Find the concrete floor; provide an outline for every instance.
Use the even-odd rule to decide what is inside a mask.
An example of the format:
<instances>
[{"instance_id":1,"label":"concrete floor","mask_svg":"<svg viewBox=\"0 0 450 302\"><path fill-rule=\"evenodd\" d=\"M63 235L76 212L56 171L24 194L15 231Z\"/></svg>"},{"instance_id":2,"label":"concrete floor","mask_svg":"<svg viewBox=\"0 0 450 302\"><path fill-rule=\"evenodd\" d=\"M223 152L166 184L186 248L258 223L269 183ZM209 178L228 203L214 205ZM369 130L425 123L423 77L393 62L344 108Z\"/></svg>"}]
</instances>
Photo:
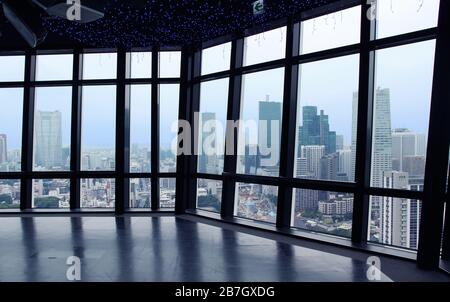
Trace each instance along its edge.
<instances>
[{"instance_id":1,"label":"concrete floor","mask_svg":"<svg viewBox=\"0 0 450 302\"><path fill-rule=\"evenodd\" d=\"M224 225L220 227L190 218L167 216L146 217L138 216L110 217L30 217L0 217L0 281L66 281L67 257L76 256L81 259L81 281L269 281L352 281L367 282L366 272L368 268L365 260L371 255L358 252L357 256L351 252L347 257L344 248L342 253L328 252L326 247L319 249L301 246L303 240L298 240L295 244L260 237L241 230ZM450 281L449 275L439 272L426 272L418 270L414 263L395 259L383 260L382 281Z\"/></svg>"}]
</instances>

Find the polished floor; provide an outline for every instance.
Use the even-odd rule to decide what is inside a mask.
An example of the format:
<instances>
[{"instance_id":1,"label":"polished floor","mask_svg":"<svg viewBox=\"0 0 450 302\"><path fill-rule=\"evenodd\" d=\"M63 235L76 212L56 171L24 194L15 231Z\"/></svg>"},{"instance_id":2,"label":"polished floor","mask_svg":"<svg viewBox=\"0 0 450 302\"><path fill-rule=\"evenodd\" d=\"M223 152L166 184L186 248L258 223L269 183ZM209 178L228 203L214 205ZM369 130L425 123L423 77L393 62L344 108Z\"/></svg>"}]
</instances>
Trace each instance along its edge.
<instances>
[{"instance_id":1,"label":"polished floor","mask_svg":"<svg viewBox=\"0 0 450 302\"><path fill-rule=\"evenodd\" d=\"M301 240L298 245L276 240L264 238L226 226L220 227L190 218L168 216L146 217L50 217L0 217L0 281L66 281L67 261L68 256L78 256L81 260L81 281L356 281L367 282L367 255L360 253L356 256L345 256L345 252L338 254L322 250L301 246ZM448 275L438 272L422 272L411 262L390 259L382 270L382 281L450 281Z\"/></svg>"}]
</instances>

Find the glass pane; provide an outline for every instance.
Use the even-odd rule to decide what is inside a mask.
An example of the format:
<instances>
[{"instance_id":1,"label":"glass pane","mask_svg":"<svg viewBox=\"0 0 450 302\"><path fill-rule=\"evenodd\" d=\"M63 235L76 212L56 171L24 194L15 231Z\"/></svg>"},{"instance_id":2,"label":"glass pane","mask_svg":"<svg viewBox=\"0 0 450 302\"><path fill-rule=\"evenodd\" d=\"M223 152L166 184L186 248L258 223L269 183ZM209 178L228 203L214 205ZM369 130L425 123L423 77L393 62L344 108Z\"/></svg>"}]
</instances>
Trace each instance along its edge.
<instances>
[{"instance_id":1,"label":"glass pane","mask_svg":"<svg viewBox=\"0 0 450 302\"><path fill-rule=\"evenodd\" d=\"M279 164L281 132L282 110L284 79L284 68L270 70L244 75L242 83L241 120L242 124L239 131L237 174L251 174L271 176L279 176Z\"/></svg>"},{"instance_id":2,"label":"glass pane","mask_svg":"<svg viewBox=\"0 0 450 302\"><path fill-rule=\"evenodd\" d=\"M198 173L220 174L223 172L225 144L225 137L227 114L228 90L229 79L223 79L201 83L200 90L200 103L199 122Z\"/></svg>"},{"instance_id":3,"label":"glass pane","mask_svg":"<svg viewBox=\"0 0 450 302\"><path fill-rule=\"evenodd\" d=\"M209 180L205 179L198 179L197 184L197 208L204 210L215 212L219 213L221 209L222 187L222 181Z\"/></svg>"},{"instance_id":4,"label":"glass pane","mask_svg":"<svg viewBox=\"0 0 450 302\"><path fill-rule=\"evenodd\" d=\"M129 54L130 64L130 69L129 78L151 78L152 76L152 53L150 52L133 52Z\"/></svg>"},{"instance_id":5,"label":"glass pane","mask_svg":"<svg viewBox=\"0 0 450 302\"><path fill-rule=\"evenodd\" d=\"M81 179L81 208L115 208L115 179Z\"/></svg>"},{"instance_id":6,"label":"glass pane","mask_svg":"<svg viewBox=\"0 0 450 302\"><path fill-rule=\"evenodd\" d=\"M415 0L377 0L376 6L377 14L377 38L382 38L402 34L434 27L437 26L440 0L423 0L419 1Z\"/></svg>"},{"instance_id":7,"label":"glass pane","mask_svg":"<svg viewBox=\"0 0 450 302\"><path fill-rule=\"evenodd\" d=\"M116 86L84 86L82 96L82 132L81 155L81 166L82 170L115 170L115 132L116 112L115 108L116 102Z\"/></svg>"},{"instance_id":8,"label":"glass pane","mask_svg":"<svg viewBox=\"0 0 450 302\"><path fill-rule=\"evenodd\" d=\"M372 242L400 247L410 249L417 250L419 239L419 233L422 205L422 201L408 199L391 197L371 196L370 201L369 228L368 240ZM418 191L423 189L416 188Z\"/></svg>"},{"instance_id":9,"label":"glass pane","mask_svg":"<svg viewBox=\"0 0 450 302\"><path fill-rule=\"evenodd\" d=\"M271 186L256 184L236 183L236 198L235 215L239 217L266 222L275 223L277 215L278 189L276 186Z\"/></svg>"},{"instance_id":10,"label":"glass pane","mask_svg":"<svg viewBox=\"0 0 450 302\"><path fill-rule=\"evenodd\" d=\"M159 55L159 65L160 63L159 72L159 77L162 78L176 78L180 77L181 65L181 52L179 51L166 51L164 52L160 52Z\"/></svg>"},{"instance_id":11,"label":"glass pane","mask_svg":"<svg viewBox=\"0 0 450 302\"><path fill-rule=\"evenodd\" d=\"M71 80L73 77L73 54L64 54L62 55L40 55L36 56L36 81L41 81L64 80Z\"/></svg>"},{"instance_id":12,"label":"glass pane","mask_svg":"<svg viewBox=\"0 0 450 302\"><path fill-rule=\"evenodd\" d=\"M201 74L203 75L228 70L230 69L231 55L231 42L219 45L202 50L202 69Z\"/></svg>"},{"instance_id":13,"label":"glass pane","mask_svg":"<svg viewBox=\"0 0 450 302\"><path fill-rule=\"evenodd\" d=\"M434 63L435 40L377 51L376 56L376 75L375 84L376 89L374 103L372 162L372 186L399 189L398 184L388 184L385 178L389 176L392 171L401 172L406 181L406 185L402 189L410 189L408 185L423 184L427 142Z\"/></svg>"},{"instance_id":14,"label":"glass pane","mask_svg":"<svg viewBox=\"0 0 450 302\"><path fill-rule=\"evenodd\" d=\"M284 58L286 49L286 27L282 27L276 29L251 36L245 38L244 43L244 66L247 66Z\"/></svg>"},{"instance_id":15,"label":"glass pane","mask_svg":"<svg viewBox=\"0 0 450 302\"><path fill-rule=\"evenodd\" d=\"M20 208L20 180L14 179L0 179L0 209L16 209Z\"/></svg>"},{"instance_id":16,"label":"glass pane","mask_svg":"<svg viewBox=\"0 0 450 302\"><path fill-rule=\"evenodd\" d=\"M93 54L83 54L83 80L98 79L115 79L117 76L117 53L95 53Z\"/></svg>"},{"instance_id":17,"label":"glass pane","mask_svg":"<svg viewBox=\"0 0 450 302\"><path fill-rule=\"evenodd\" d=\"M358 99L359 67L359 55L347 56L300 65L299 95L298 102L297 127L297 144L295 177L301 178L340 181L354 181L356 149Z\"/></svg>"},{"instance_id":18,"label":"glass pane","mask_svg":"<svg viewBox=\"0 0 450 302\"><path fill-rule=\"evenodd\" d=\"M33 183L32 208L46 209L70 208L70 180L66 179L34 179Z\"/></svg>"},{"instance_id":19,"label":"glass pane","mask_svg":"<svg viewBox=\"0 0 450 302\"><path fill-rule=\"evenodd\" d=\"M175 206L176 183L176 179L174 178L162 178L159 180L160 184L160 208L174 208Z\"/></svg>"},{"instance_id":20,"label":"glass pane","mask_svg":"<svg viewBox=\"0 0 450 302\"><path fill-rule=\"evenodd\" d=\"M35 91L35 105L34 128L34 170L39 171L52 170L50 171L70 170L70 148L71 126L71 111L72 87L56 87L48 88L38 87Z\"/></svg>"},{"instance_id":21,"label":"glass pane","mask_svg":"<svg viewBox=\"0 0 450 302\"><path fill-rule=\"evenodd\" d=\"M131 85L130 88L130 165L130 172L151 172L151 85Z\"/></svg>"},{"instance_id":22,"label":"glass pane","mask_svg":"<svg viewBox=\"0 0 450 302\"><path fill-rule=\"evenodd\" d=\"M23 102L23 88L7 88L5 89L0 89L0 109L0 172L16 172L21 170L21 156L22 134Z\"/></svg>"},{"instance_id":23,"label":"glass pane","mask_svg":"<svg viewBox=\"0 0 450 302\"><path fill-rule=\"evenodd\" d=\"M361 6L356 6L351 8L329 14L305 21L301 23L301 33L300 54L305 54L344 46L359 43L360 39L361 13Z\"/></svg>"},{"instance_id":24,"label":"glass pane","mask_svg":"<svg viewBox=\"0 0 450 302\"><path fill-rule=\"evenodd\" d=\"M352 226L353 206L354 198L353 194L301 189L294 189L294 209L293 226L298 228L350 238L352 233Z\"/></svg>"},{"instance_id":25,"label":"glass pane","mask_svg":"<svg viewBox=\"0 0 450 302\"><path fill-rule=\"evenodd\" d=\"M160 94L159 106L160 114L159 112L160 120L160 172L176 172L176 149L173 149L171 145L176 146L178 130L178 120L179 98L179 84L167 84L159 86Z\"/></svg>"},{"instance_id":26,"label":"glass pane","mask_svg":"<svg viewBox=\"0 0 450 302\"><path fill-rule=\"evenodd\" d=\"M0 56L0 82L24 81L25 65L25 56Z\"/></svg>"},{"instance_id":27,"label":"glass pane","mask_svg":"<svg viewBox=\"0 0 450 302\"><path fill-rule=\"evenodd\" d=\"M151 178L134 178L130 180L130 208L151 208Z\"/></svg>"}]
</instances>

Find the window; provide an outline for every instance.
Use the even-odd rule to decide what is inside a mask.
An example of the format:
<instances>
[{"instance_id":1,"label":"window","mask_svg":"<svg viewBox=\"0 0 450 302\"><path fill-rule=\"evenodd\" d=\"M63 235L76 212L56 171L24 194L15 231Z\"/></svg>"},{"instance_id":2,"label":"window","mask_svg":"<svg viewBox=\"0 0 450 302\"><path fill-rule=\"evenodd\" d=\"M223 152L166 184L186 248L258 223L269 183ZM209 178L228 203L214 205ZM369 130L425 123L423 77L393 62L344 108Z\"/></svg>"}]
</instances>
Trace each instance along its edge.
<instances>
[{"instance_id":1,"label":"window","mask_svg":"<svg viewBox=\"0 0 450 302\"><path fill-rule=\"evenodd\" d=\"M151 172L151 85L131 85L130 87L130 172L144 172L146 173Z\"/></svg>"},{"instance_id":2,"label":"window","mask_svg":"<svg viewBox=\"0 0 450 302\"><path fill-rule=\"evenodd\" d=\"M60 55L36 55L36 81L43 81L66 80L71 80L73 76L73 54L64 54Z\"/></svg>"},{"instance_id":3,"label":"window","mask_svg":"<svg viewBox=\"0 0 450 302\"><path fill-rule=\"evenodd\" d=\"M21 182L17 179L0 179L0 209L16 209L20 208L20 186Z\"/></svg>"},{"instance_id":4,"label":"window","mask_svg":"<svg viewBox=\"0 0 450 302\"><path fill-rule=\"evenodd\" d=\"M0 82L15 82L24 81L25 69L25 56L0 56Z\"/></svg>"},{"instance_id":5,"label":"window","mask_svg":"<svg viewBox=\"0 0 450 302\"><path fill-rule=\"evenodd\" d=\"M159 65L160 63L159 72L159 77L162 78L176 78L180 77L181 65L181 52L177 51L165 51L159 53Z\"/></svg>"},{"instance_id":6,"label":"window","mask_svg":"<svg viewBox=\"0 0 450 302\"><path fill-rule=\"evenodd\" d=\"M368 239L369 241L386 245L390 245L415 250L418 248L422 202L418 200L392 197L371 196L370 201L369 230ZM416 188L416 190L422 190L422 188Z\"/></svg>"},{"instance_id":7,"label":"window","mask_svg":"<svg viewBox=\"0 0 450 302\"><path fill-rule=\"evenodd\" d=\"M220 212L221 208L222 190L223 186L222 185L222 181L218 181L205 179L197 179L197 208L204 210L215 212Z\"/></svg>"},{"instance_id":8,"label":"window","mask_svg":"<svg viewBox=\"0 0 450 302\"><path fill-rule=\"evenodd\" d=\"M271 223L276 223L277 211L278 189L276 186L261 185L259 184L237 183L236 186L236 190L235 215L239 217Z\"/></svg>"},{"instance_id":9,"label":"window","mask_svg":"<svg viewBox=\"0 0 450 302\"><path fill-rule=\"evenodd\" d=\"M231 42L219 45L205 49L203 49L202 54L202 69L201 74L204 75L224 71L230 69L231 55Z\"/></svg>"},{"instance_id":10,"label":"window","mask_svg":"<svg viewBox=\"0 0 450 302\"><path fill-rule=\"evenodd\" d=\"M128 54L129 70L127 73L127 78L137 79L148 78L152 77L152 52L133 52Z\"/></svg>"},{"instance_id":11,"label":"window","mask_svg":"<svg viewBox=\"0 0 450 302\"><path fill-rule=\"evenodd\" d=\"M132 178L129 185L130 193L130 208L151 208L151 178Z\"/></svg>"},{"instance_id":12,"label":"window","mask_svg":"<svg viewBox=\"0 0 450 302\"><path fill-rule=\"evenodd\" d=\"M347 56L300 65L299 89L296 139L295 177L300 178L336 181L354 181L356 152L358 97L359 69L359 55Z\"/></svg>"},{"instance_id":13,"label":"window","mask_svg":"<svg viewBox=\"0 0 450 302\"><path fill-rule=\"evenodd\" d=\"M117 53L88 53L83 55L82 63L83 69L83 80L106 79L115 79L117 76Z\"/></svg>"},{"instance_id":14,"label":"window","mask_svg":"<svg viewBox=\"0 0 450 302\"><path fill-rule=\"evenodd\" d=\"M284 58L286 50L286 27L282 27L276 29L251 36L245 38L244 43L244 66L247 66L266 62Z\"/></svg>"},{"instance_id":15,"label":"window","mask_svg":"<svg viewBox=\"0 0 450 302\"><path fill-rule=\"evenodd\" d=\"M303 189L294 189L293 219L292 223L294 227L312 231L331 234L350 238L352 233L352 222L354 198L353 194Z\"/></svg>"},{"instance_id":16,"label":"window","mask_svg":"<svg viewBox=\"0 0 450 302\"><path fill-rule=\"evenodd\" d=\"M377 38L383 38L425 29L437 26L440 0L425 0L421 1L411 0L377 0L376 5L376 19L377 29L376 27Z\"/></svg>"},{"instance_id":17,"label":"window","mask_svg":"<svg viewBox=\"0 0 450 302\"><path fill-rule=\"evenodd\" d=\"M242 82L241 113L240 119L241 123L239 130L237 173L271 176L279 176L279 165L281 134L283 95L284 68L276 69L244 75Z\"/></svg>"},{"instance_id":18,"label":"window","mask_svg":"<svg viewBox=\"0 0 450 302\"><path fill-rule=\"evenodd\" d=\"M376 51L376 72L374 100L374 105L372 149L372 175L371 180L372 186L396 189L411 190L411 185L423 184L424 180L431 95L433 75L435 40ZM396 173L392 177L392 172Z\"/></svg>"},{"instance_id":19,"label":"window","mask_svg":"<svg viewBox=\"0 0 450 302\"><path fill-rule=\"evenodd\" d=\"M0 166L0 172L16 172L21 171L21 157L22 135L23 98L23 88L1 88L0 91Z\"/></svg>"},{"instance_id":20,"label":"window","mask_svg":"<svg viewBox=\"0 0 450 302\"><path fill-rule=\"evenodd\" d=\"M160 208L173 208L175 207L176 189L176 179L174 178L162 178L159 180L160 186Z\"/></svg>"},{"instance_id":21,"label":"window","mask_svg":"<svg viewBox=\"0 0 450 302\"><path fill-rule=\"evenodd\" d=\"M198 143L199 143L198 152L198 173L219 174L223 173L225 144L225 136L227 117L228 87L229 82L228 78L218 80L205 82L201 83L200 90L199 134Z\"/></svg>"},{"instance_id":22,"label":"window","mask_svg":"<svg viewBox=\"0 0 450 302\"><path fill-rule=\"evenodd\" d=\"M34 139L34 171L53 171L70 170L70 143L71 121L71 111L72 87L38 87L35 91Z\"/></svg>"},{"instance_id":23,"label":"window","mask_svg":"<svg viewBox=\"0 0 450 302\"><path fill-rule=\"evenodd\" d=\"M179 84L165 84L159 86L160 98L159 102L160 132L160 172L176 172L176 151L171 146L176 146L178 131L178 120L179 98Z\"/></svg>"},{"instance_id":24,"label":"window","mask_svg":"<svg viewBox=\"0 0 450 302\"><path fill-rule=\"evenodd\" d=\"M66 179L34 179L33 182L33 190L32 207L39 209L51 209L66 208L70 208L70 180Z\"/></svg>"},{"instance_id":25,"label":"window","mask_svg":"<svg viewBox=\"0 0 450 302\"><path fill-rule=\"evenodd\" d=\"M81 208L115 208L115 179L81 179Z\"/></svg>"},{"instance_id":26,"label":"window","mask_svg":"<svg viewBox=\"0 0 450 302\"><path fill-rule=\"evenodd\" d=\"M330 14L305 21L301 23L301 33L300 54L306 54L338 47L360 43L361 12L361 6L356 6L351 8L336 12Z\"/></svg>"},{"instance_id":27,"label":"window","mask_svg":"<svg viewBox=\"0 0 450 302\"><path fill-rule=\"evenodd\" d=\"M81 169L87 171L102 170L106 171L115 169L115 126L116 114L115 110L116 98L116 90L115 86L85 86L82 90L82 131L81 154Z\"/></svg>"}]
</instances>

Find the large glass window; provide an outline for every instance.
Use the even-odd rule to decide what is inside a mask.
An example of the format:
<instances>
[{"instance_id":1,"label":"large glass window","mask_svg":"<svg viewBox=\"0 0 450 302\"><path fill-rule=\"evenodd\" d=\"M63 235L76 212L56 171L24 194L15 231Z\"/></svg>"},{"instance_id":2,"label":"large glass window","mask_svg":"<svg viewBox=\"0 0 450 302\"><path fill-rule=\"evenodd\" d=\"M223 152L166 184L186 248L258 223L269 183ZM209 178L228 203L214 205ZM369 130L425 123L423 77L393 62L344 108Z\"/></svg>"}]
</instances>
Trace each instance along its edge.
<instances>
[{"instance_id":1,"label":"large glass window","mask_svg":"<svg viewBox=\"0 0 450 302\"><path fill-rule=\"evenodd\" d=\"M128 54L129 65L129 69L127 73L127 77L133 79L148 78L152 78L152 52L133 52Z\"/></svg>"},{"instance_id":2,"label":"large glass window","mask_svg":"<svg viewBox=\"0 0 450 302\"><path fill-rule=\"evenodd\" d=\"M151 178L134 178L129 180L130 182L129 186L130 192L129 199L130 197L130 208L151 208Z\"/></svg>"},{"instance_id":3,"label":"large glass window","mask_svg":"<svg viewBox=\"0 0 450 302\"><path fill-rule=\"evenodd\" d=\"M224 71L230 69L231 51L231 42L219 45L205 49L203 49L202 54L202 69L201 74L204 75L212 73Z\"/></svg>"},{"instance_id":4,"label":"large glass window","mask_svg":"<svg viewBox=\"0 0 450 302\"><path fill-rule=\"evenodd\" d=\"M116 100L116 86L85 86L82 90L82 132L81 155L81 166L82 170L87 170L91 171L96 170L115 170L115 130L116 112L115 108Z\"/></svg>"},{"instance_id":5,"label":"large glass window","mask_svg":"<svg viewBox=\"0 0 450 302\"><path fill-rule=\"evenodd\" d=\"M18 209L20 206L20 186L21 182L17 179L0 179L0 209Z\"/></svg>"},{"instance_id":6,"label":"large glass window","mask_svg":"<svg viewBox=\"0 0 450 302\"><path fill-rule=\"evenodd\" d=\"M299 178L315 179L337 181L354 181L356 151L358 99L359 67L359 55L353 55L300 65L299 88L296 140L295 176Z\"/></svg>"},{"instance_id":7,"label":"large glass window","mask_svg":"<svg viewBox=\"0 0 450 302\"><path fill-rule=\"evenodd\" d=\"M25 69L25 56L0 56L0 82L15 82L24 81Z\"/></svg>"},{"instance_id":8,"label":"large glass window","mask_svg":"<svg viewBox=\"0 0 450 302\"><path fill-rule=\"evenodd\" d=\"M244 66L247 66L266 62L284 58L286 50L286 27L282 27L276 29L251 36L245 38L244 43Z\"/></svg>"},{"instance_id":9,"label":"large glass window","mask_svg":"<svg viewBox=\"0 0 450 302\"><path fill-rule=\"evenodd\" d=\"M221 181L212 180L204 179L197 179L197 208L204 210L215 212L220 212L221 208L222 190L223 186Z\"/></svg>"},{"instance_id":10,"label":"large glass window","mask_svg":"<svg viewBox=\"0 0 450 302\"><path fill-rule=\"evenodd\" d=\"M294 189L293 219L292 223L294 227L313 231L346 237L351 237L352 231L352 219L353 213L354 195L349 193L342 193L302 189Z\"/></svg>"},{"instance_id":11,"label":"large glass window","mask_svg":"<svg viewBox=\"0 0 450 302\"><path fill-rule=\"evenodd\" d=\"M165 84L159 86L160 97L159 101L160 133L160 172L176 172L176 149L174 148L177 144L178 126L179 95L179 84Z\"/></svg>"},{"instance_id":12,"label":"large glass window","mask_svg":"<svg viewBox=\"0 0 450 302\"><path fill-rule=\"evenodd\" d=\"M36 56L36 81L42 81L65 80L71 80L73 76L73 54L63 54L61 55L40 55Z\"/></svg>"},{"instance_id":13,"label":"large glass window","mask_svg":"<svg viewBox=\"0 0 450 302\"><path fill-rule=\"evenodd\" d=\"M129 87L130 91L130 172L151 172L151 85L132 85Z\"/></svg>"},{"instance_id":14,"label":"large glass window","mask_svg":"<svg viewBox=\"0 0 450 302\"><path fill-rule=\"evenodd\" d=\"M242 82L241 110L240 117L241 123L239 131L238 154L237 173L271 176L279 176L280 147L283 98L284 76L284 68L279 68L266 71L258 72L244 75Z\"/></svg>"},{"instance_id":15,"label":"large glass window","mask_svg":"<svg viewBox=\"0 0 450 302\"><path fill-rule=\"evenodd\" d=\"M276 223L277 212L278 192L278 187L265 185L244 183L236 183L236 190L235 215L239 217L271 223Z\"/></svg>"},{"instance_id":16,"label":"large glass window","mask_svg":"<svg viewBox=\"0 0 450 302\"><path fill-rule=\"evenodd\" d=\"M81 179L81 208L115 208L115 179Z\"/></svg>"},{"instance_id":17,"label":"large glass window","mask_svg":"<svg viewBox=\"0 0 450 302\"><path fill-rule=\"evenodd\" d=\"M222 174L224 163L225 139L226 124L227 118L228 86L229 82L228 78L201 83L200 90L200 99L198 153L198 172L202 173L217 174Z\"/></svg>"},{"instance_id":18,"label":"large glass window","mask_svg":"<svg viewBox=\"0 0 450 302\"><path fill-rule=\"evenodd\" d=\"M427 141L433 73L435 45L435 40L376 51L376 72L374 100L372 163L372 173L371 182L374 187L409 190L410 185L423 184L426 158ZM402 183L389 181L393 171L406 180Z\"/></svg>"},{"instance_id":19,"label":"large glass window","mask_svg":"<svg viewBox=\"0 0 450 302\"><path fill-rule=\"evenodd\" d=\"M21 171L21 157L22 135L23 97L23 88L1 88L0 91L0 166L0 172L14 172Z\"/></svg>"},{"instance_id":20,"label":"large glass window","mask_svg":"<svg viewBox=\"0 0 450 302\"><path fill-rule=\"evenodd\" d=\"M377 23L376 34L377 38L383 38L425 29L437 26L440 0L423 0L419 1L415 0L377 0L374 11L376 11L376 25Z\"/></svg>"},{"instance_id":21,"label":"large glass window","mask_svg":"<svg viewBox=\"0 0 450 302\"><path fill-rule=\"evenodd\" d=\"M160 180L159 178L160 188L160 208L174 208L175 206L176 190L176 179L174 178L161 178Z\"/></svg>"},{"instance_id":22,"label":"large glass window","mask_svg":"<svg viewBox=\"0 0 450 302\"><path fill-rule=\"evenodd\" d=\"M66 179L37 179L33 181L32 208L43 209L47 209L70 208L70 180Z\"/></svg>"},{"instance_id":23,"label":"large glass window","mask_svg":"<svg viewBox=\"0 0 450 302\"><path fill-rule=\"evenodd\" d=\"M34 170L40 171L49 170L55 171L60 170L70 170L70 144L71 122L71 111L72 87L38 87L35 91L34 139Z\"/></svg>"},{"instance_id":24,"label":"large glass window","mask_svg":"<svg viewBox=\"0 0 450 302\"><path fill-rule=\"evenodd\" d=\"M300 54L306 54L338 47L359 43L360 39L361 11L361 6L356 6L351 8L329 14L305 21L301 23L301 33Z\"/></svg>"},{"instance_id":25,"label":"large glass window","mask_svg":"<svg viewBox=\"0 0 450 302\"><path fill-rule=\"evenodd\" d=\"M181 65L181 52L177 51L165 51L159 53L159 77L162 78L176 78L180 77Z\"/></svg>"},{"instance_id":26,"label":"large glass window","mask_svg":"<svg viewBox=\"0 0 450 302\"><path fill-rule=\"evenodd\" d=\"M83 69L83 80L106 79L115 79L117 76L117 53L88 53L83 55L82 63Z\"/></svg>"}]
</instances>

